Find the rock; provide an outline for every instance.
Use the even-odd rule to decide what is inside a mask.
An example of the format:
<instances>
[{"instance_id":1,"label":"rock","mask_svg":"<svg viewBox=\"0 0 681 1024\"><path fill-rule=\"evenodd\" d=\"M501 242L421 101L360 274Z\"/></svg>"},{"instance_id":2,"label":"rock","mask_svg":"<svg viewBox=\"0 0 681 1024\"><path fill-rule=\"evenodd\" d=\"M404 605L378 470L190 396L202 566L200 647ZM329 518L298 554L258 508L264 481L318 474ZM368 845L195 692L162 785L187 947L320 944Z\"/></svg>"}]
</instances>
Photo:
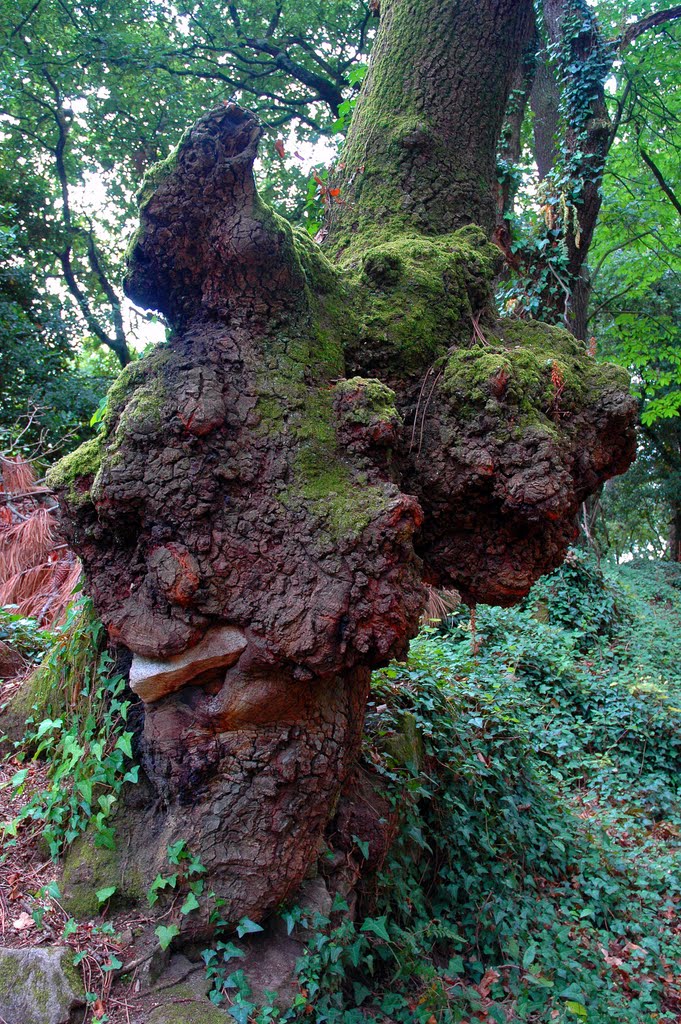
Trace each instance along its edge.
<instances>
[{"instance_id":1,"label":"rock","mask_svg":"<svg viewBox=\"0 0 681 1024\"><path fill-rule=\"evenodd\" d=\"M302 956L304 949L303 943L292 937L266 931L252 936L241 945L247 955L238 961L238 969L243 971L251 991L250 1000L258 1006L273 1005L281 1010L289 1009L299 989L297 977L296 965L298 958Z\"/></svg>"},{"instance_id":2,"label":"rock","mask_svg":"<svg viewBox=\"0 0 681 1024\"><path fill-rule=\"evenodd\" d=\"M174 954L170 959L166 967L153 983L152 988L155 992L173 993L181 987L191 991L195 999L202 1000L207 998L212 986L210 979L208 979L203 961L193 962L182 954ZM164 1001L169 997L166 993L163 997Z\"/></svg>"},{"instance_id":3,"label":"rock","mask_svg":"<svg viewBox=\"0 0 681 1024\"><path fill-rule=\"evenodd\" d=\"M82 1007L85 1001L85 993L79 973L73 965L73 951L63 947L16 949L0 948L0 1019L6 1024L74 1024L82 1019Z\"/></svg>"},{"instance_id":4,"label":"rock","mask_svg":"<svg viewBox=\"0 0 681 1024\"><path fill-rule=\"evenodd\" d=\"M153 994L160 1004L155 1007L148 1019L149 1024L228 1024L233 1024L234 1019L226 1009L216 1007L207 997L212 984L207 978L203 963L192 963L184 955L175 955L171 959L167 967L153 984Z\"/></svg>"},{"instance_id":5,"label":"rock","mask_svg":"<svg viewBox=\"0 0 681 1024\"><path fill-rule=\"evenodd\" d=\"M178 690L197 676L212 669L227 667L235 663L247 645L244 633L237 628L227 626L210 629L198 644L181 653L168 658L150 658L135 654L130 673L130 688L145 702L150 703Z\"/></svg>"},{"instance_id":6,"label":"rock","mask_svg":"<svg viewBox=\"0 0 681 1024\"><path fill-rule=\"evenodd\" d=\"M215 1006L208 999L193 999L186 989L180 986L177 991L172 990L172 996L175 1000L156 1007L147 1018L148 1024L234 1024L234 1018L225 1011Z\"/></svg>"}]
</instances>

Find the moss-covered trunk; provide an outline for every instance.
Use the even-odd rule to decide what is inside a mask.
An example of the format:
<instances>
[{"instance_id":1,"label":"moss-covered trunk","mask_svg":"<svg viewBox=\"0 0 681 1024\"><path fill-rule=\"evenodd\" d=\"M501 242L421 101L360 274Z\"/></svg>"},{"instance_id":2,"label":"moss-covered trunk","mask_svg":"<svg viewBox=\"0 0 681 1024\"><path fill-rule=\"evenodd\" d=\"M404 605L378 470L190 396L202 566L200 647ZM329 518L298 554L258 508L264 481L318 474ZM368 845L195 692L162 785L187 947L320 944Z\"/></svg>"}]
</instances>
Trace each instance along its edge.
<instances>
[{"instance_id":1,"label":"moss-covered trunk","mask_svg":"<svg viewBox=\"0 0 681 1024\"><path fill-rule=\"evenodd\" d=\"M184 837L210 870L212 887L227 898L226 917L259 917L296 888L309 868L360 740L369 670L404 652L417 627L423 580L457 587L466 599L508 603L523 597L536 576L559 563L572 536L578 504L608 476L626 467L633 450L633 406L621 371L596 366L570 334L539 324L498 322L490 298L498 251L486 240L494 219L494 149L508 86L531 19L530 1L480 4L385 0L376 52L346 147L325 252L273 214L257 196L251 171L261 130L252 116L229 104L204 115L142 191L141 228L130 247L128 293L139 303L163 311L174 329L170 341L124 373L111 392L103 436L61 464L53 475L72 542L84 560L90 591L112 638L134 652L131 682L146 706L141 758L158 801L143 811L133 834L138 860L153 875L167 843Z\"/></svg>"},{"instance_id":2,"label":"moss-covered trunk","mask_svg":"<svg viewBox=\"0 0 681 1024\"><path fill-rule=\"evenodd\" d=\"M448 0L382 0L381 23L364 89L360 95L343 152L339 180L342 201L334 207L327 244L339 251L352 244L354 233L416 229L426 234L444 234L468 224L478 224L490 235L494 224L496 207L496 150L511 82L534 25L531 0L498 0L479 3Z\"/></svg>"}]
</instances>

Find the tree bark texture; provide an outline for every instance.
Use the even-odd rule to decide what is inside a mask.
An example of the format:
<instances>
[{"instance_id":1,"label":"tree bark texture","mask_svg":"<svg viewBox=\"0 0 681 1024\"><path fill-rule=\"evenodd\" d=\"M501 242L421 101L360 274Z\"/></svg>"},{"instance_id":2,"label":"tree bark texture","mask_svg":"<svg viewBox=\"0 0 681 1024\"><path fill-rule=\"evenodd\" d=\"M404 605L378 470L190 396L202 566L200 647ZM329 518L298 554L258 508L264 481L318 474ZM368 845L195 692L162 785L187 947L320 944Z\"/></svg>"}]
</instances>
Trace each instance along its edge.
<instances>
[{"instance_id":1,"label":"tree bark texture","mask_svg":"<svg viewBox=\"0 0 681 1024\"><path fill-rule=\"evenodd\" d=\"M424 581L457 587L468 601L511 603L524 595L536 576L558 564L573 536L578 505L609 476L626 468L633 454L634 405L621 370L597 366L573 337L547 325L497 321L491 301L499 250L486 239L494 224L493 155L504 103L532 12L528 3L447 4L392 0L383 9L376 55L346 148L339 204L334 205L325 252L270 211L257 195L251 171L261 130L251 114L227 104L205 115L146 183L141 196L141 227L130 247L127 292L137 303L163 312L174 329L170 341L125 371L111 390L103 434L60 463L53 474L71 541L84 561L90 592L112 638L134 652L130 682L144 700L143 764L159 800L138 831L138 858L153 875L166 842L183 837L209 868L213 888L228 899L227 918L260 917L295 889L308 869L360 741L370 669L404 654L418 624ZM409 113L396 113L402 96Z\"/></svg>"},{"instance_id":2,"label":"tree bark texture","mask_svg":"<svg viewBox=\"0 0 681 1024\"><path fill-rule=\"evenodd\" d=\"M520 57L534 29L532 5L528 0L491 0L478 4L449 0L389 0L381 4L381 23L365 85L356 107L343 155L339 178L343 199L330 223L331 239L341 250L349 234L389 222L393 231L408 227L429 234L443 234L467 224L478 224L489 234L494 226L496 206L496 146L502 126L507 99Z\"/></svg>"}]
</instances>

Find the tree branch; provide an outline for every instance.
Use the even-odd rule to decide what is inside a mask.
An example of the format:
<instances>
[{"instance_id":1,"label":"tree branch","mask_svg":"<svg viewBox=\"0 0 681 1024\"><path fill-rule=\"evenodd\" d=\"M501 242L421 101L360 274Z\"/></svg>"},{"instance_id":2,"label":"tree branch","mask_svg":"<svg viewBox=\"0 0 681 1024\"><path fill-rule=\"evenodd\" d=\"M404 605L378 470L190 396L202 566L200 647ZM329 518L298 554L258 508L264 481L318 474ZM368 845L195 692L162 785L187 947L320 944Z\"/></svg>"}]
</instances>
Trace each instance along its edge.
<instances>
[{"instance_id":1,"label":"tree branch","mask_svg":"<svg viewBox=\"0 0 681 1024\"><path fill-rule=\"evenodd\" d=\"M681 4L669 9L653 13L641 19L628 27L622 36L619 42L619 50L623 49L629 45L645 31L681 17Z\"/></svg>"},{"instance_id":2,"label":"tree branch","mask_svg":"<svg viewBox=\"0 0 681 1024\"><path fill-rule=\"evenodd\" d=\"M662 190L669 199L681 218L681 203L669 185L664 178L661 172L651 157L643 148L639 146L639 151L644 162L652 172Z\"/></svg>"},{"instance_id":3,"label":"tree branch","mask_svg":"<svg viewBox=\"0 0 681 1024\"><path fill-rule=\"evenodd\" d=\"M338 109L343 100L343 93L335 84L324 77L306 69L292 60L286 52L267 39L247 38L246 42L250 47L258 52L267 53L274 58L276 66L304 84L315 90L321 100L327 103L334 115L338 117Z\"/></svg>"}]
</instances>

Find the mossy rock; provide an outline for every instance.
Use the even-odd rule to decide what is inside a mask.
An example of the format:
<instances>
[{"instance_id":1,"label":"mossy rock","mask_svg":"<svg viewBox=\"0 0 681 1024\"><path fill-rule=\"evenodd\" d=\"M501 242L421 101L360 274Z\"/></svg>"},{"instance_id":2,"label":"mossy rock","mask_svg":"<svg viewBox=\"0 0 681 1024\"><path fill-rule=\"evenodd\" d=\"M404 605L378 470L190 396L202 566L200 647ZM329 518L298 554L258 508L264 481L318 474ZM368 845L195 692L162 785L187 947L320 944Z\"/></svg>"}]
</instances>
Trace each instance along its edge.
<instances>
[{"instance_id":1,"label":"mossy rock","mask_svg":"<svg viewBox=\"0 0 681 1024\"><path fill-rule=\"evenodd\" d=\"M80 974L73 962L73 951L63 947L46 948L0 949L0 1019L7 1024L74 1024L82 1019L85 1000L85 992Z\"/></svg>"},{"instance_id":2,"label":"mossy rock","mask_svg":"<svg viewBox=\"0 0 681 1024\"><path fill-rule=\"evenodd\" d=\"M62 877L65 894L63 904L66 911L78 920L88 920L98 915L101 907L96 895L99 890L116 886L116 891L107 903L113 910L140 904L145 898L145 888L143 876L136 864L133 853L119 844L113 849L95 846L94 836L88 831L68 848L63 862Z\"/></svg>"},{"instance_id":3,"label":"mossy rock","mask_svg":"<svg viewBox=\"0 0 681 1024\"><path fill-rule=\"evenodd\" d=\"M418 729L415 716L406 711L402 716L400 723L399 730L386 735L381 738L381 744L386 753L391 757L395 764L401 767L413 767L418 770L422 766L424 755L424 747L423 738Z\"/></svg>"},{"instance_id":4,"label":"mossy rock","mask_svg":"<svg viewBox=\"0 0 681 1024\"><path fill-rule=\"evenodd\" d=\"M28 719L40 720L46 717L52 695L50 674L39 666L26 679L5 705L0 708L0 736L13 743L19 743L26 733Z\"/></svg>"},{"instance_id":5,"label":"mossy rock","mask_svg":"<svg viewBox=\"0 0 681 1024\"><path fill-rule=\"evenodd\" d=\"M207 1000L195 1000L191 1002L185 1002L178 1005L166 1004L155 1008L148 1018L149 1024L233 1024L234 1017L216 1007Z\"/></svg>"},{"instance_id":6,"label":"mossy rock","mask_svg":"<svg viewBox=\"0 0 681 1024\"><path fill-rule=\"evenodd\" d=\"M188 982L176 984L159 991L159 998L163 998L163 1004L155 1008L148 1017L149 1024L218 1024L233 1023L234 1019L227 1011L217 1007L205 996L197 990L201 987L207 988L206 974L202 970L203 986Z\"/></svg>"}]
</instances>

